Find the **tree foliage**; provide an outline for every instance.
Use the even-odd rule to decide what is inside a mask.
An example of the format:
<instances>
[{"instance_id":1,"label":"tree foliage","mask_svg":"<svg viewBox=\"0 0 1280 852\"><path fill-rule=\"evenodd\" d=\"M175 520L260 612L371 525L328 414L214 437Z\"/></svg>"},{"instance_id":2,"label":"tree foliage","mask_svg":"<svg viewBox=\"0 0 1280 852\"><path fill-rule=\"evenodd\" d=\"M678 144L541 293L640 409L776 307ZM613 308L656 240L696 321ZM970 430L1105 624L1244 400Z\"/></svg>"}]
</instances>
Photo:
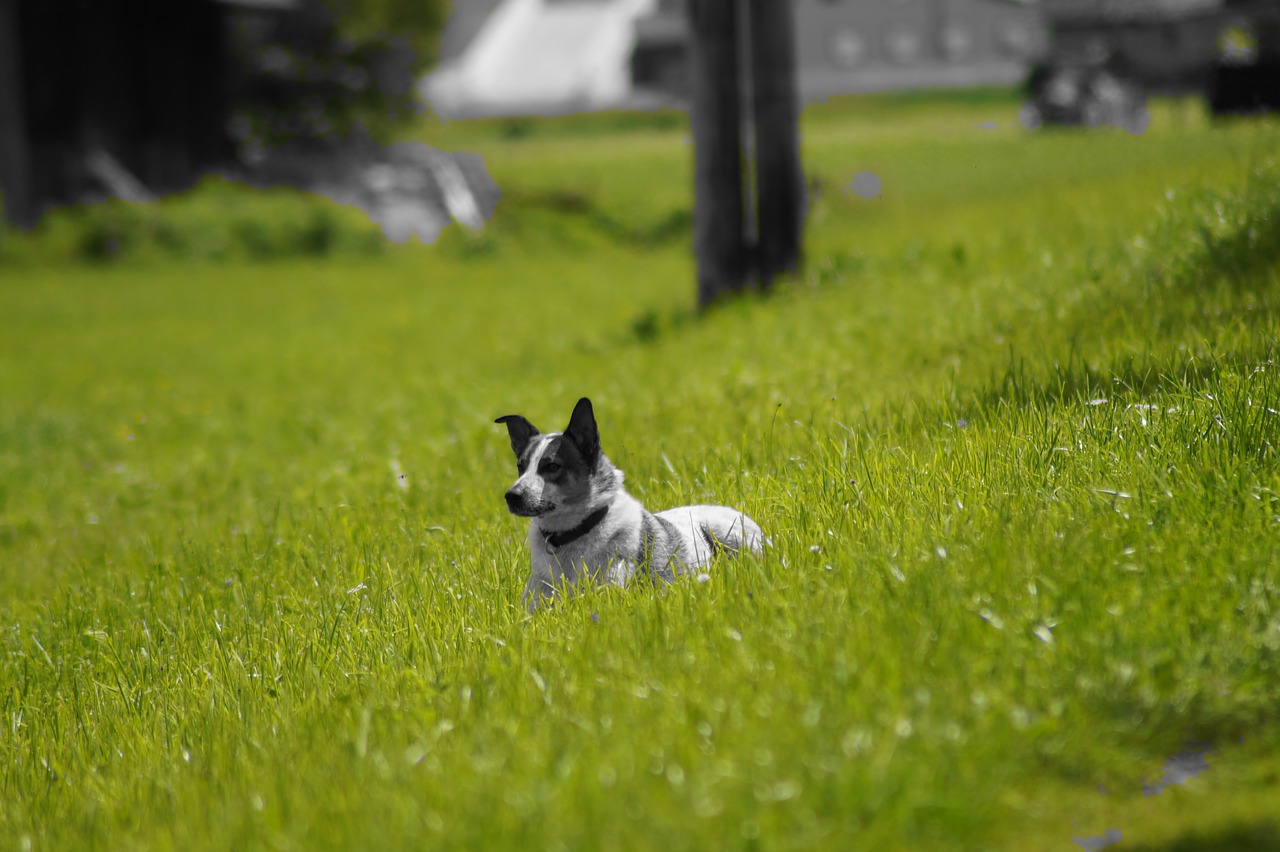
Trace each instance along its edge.
<instances>
[{"instance_id":1,"label":"tree foliage","mask_svg":"<svg viewBox=\"0 0 1280 852\"><path fill-rule=\"evenodd\" d=\"M235 96L239 111L234 130L241 144L272 146L288 142L339 139L361 129L376 138L386 136L396 122L417 113L416 80L436 61L439 38L451 6L450 0L304 0L300 8L285 14L268 15L249 13L239 17L232 42L238 71Z\"/></svg>"},{"instance_id":2,"label":"tree foliage","mask_svg":"<svg viewBox=\"0 0 1280 852\"><path fill-rule=\"evenodd\" d=\"M436 61L439 36L452 6L451 0L323 0L324 9L334 18L337 32L344 38L360 44L375 44L397 39L406 40L413 53L414 71L424 72Z\"/></svg>"}]
</instances>

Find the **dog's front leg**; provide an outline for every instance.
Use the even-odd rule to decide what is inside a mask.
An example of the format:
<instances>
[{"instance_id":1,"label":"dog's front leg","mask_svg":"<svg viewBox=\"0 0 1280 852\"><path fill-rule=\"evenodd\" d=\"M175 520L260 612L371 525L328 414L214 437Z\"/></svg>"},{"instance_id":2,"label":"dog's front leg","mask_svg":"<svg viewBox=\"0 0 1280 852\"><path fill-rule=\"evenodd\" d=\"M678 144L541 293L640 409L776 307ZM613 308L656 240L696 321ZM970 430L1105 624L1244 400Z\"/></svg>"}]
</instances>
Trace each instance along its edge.
<instances>
[{"instance_id":1,"label":"dog's front leg","mask_svg":"<svg viewBox=\"0 0 1280 852\"><path fill-rule=\"evenodd\" d=\"M622 558L614 558L604 569L601 573L602 584L624 587L628 585L632 577L636 574L637 568L636 564L629 560Z\"/></svg>"},{"instance_id":2,"label":"dog's front leg","mask_svg":"<svg viewBox=\"0 0 1280 852\"><path fill-rule=\"evenodd\" d=\"M556 594L556 587L549 579L541 576L536 571L528 579L522 597L522 603L527 613L533 614Z\"/></svg>"}]
</instances>

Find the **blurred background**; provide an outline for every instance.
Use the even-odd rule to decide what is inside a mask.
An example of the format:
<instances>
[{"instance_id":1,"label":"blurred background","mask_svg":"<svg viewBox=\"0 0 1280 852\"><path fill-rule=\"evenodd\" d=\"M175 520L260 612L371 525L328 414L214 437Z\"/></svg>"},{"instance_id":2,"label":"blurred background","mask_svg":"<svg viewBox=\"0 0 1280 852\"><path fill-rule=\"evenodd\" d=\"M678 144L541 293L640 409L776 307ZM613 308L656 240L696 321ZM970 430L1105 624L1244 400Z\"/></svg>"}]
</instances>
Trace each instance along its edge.
<instances>
[{"instance_id":1,"label":"blurred background","mask_svg":"<svg viewBox=\"0 0 1280 852\"><path fill-rule=\"evenodd\" d=\"M1018 83L1034 71L1106 67L1125 84L1163 93L1201 92L1225 109L1274 103L1274 45L1278 6L1267 0L911 0L864 4L839 0L795 0L796 50L802 98L809 100L870 91ZM453 115L552 110L682 101L689 89L687 54L689 45L685 0L476 0L457 12L447 30L441 65L424 87L435 109ZM1222 77L1222 67L1254 69ZM1238 91L1246 77L1253 86L1249 92Z\"/></svg>"},{"instance_id":2,"label":"blurred background","mask_svg":"<svg viewBox=\"0 0 1280 852\"><path fill-rule=\"evenodd\" d=\"M50 207L111 197L142 201L189 187L210 171L259 186L288 185L322 193L365 210L392 239L430 238L450 220L478 228L498 197L480 162L415 143L391 145L396 129L425 111L451 118L569 113L583 110L685 108L690 92L690 27L685 0L123 0L85 4L71 0L0 0L0 186L9 223L30 228ZM795 83L804 102L861 92L982 85L1026 85L1022 124L1118 125L1139 133L1146 124L1146 98L1153 93L1201 96L1215 114L1271 109L1280 104L1280 5L1272 0L904 0L869 4L847 0L794 0Z\"/></svg>"}]
</instances>

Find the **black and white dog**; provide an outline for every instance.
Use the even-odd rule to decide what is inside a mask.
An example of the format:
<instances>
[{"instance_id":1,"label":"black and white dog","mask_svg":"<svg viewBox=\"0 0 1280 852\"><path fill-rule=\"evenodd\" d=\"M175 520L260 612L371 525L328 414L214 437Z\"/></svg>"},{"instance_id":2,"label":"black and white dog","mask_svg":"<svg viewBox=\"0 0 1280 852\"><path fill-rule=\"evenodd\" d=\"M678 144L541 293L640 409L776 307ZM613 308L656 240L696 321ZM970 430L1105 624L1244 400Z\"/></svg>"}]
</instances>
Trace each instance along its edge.
<instances>
[{"instance_id":1,"label":"black and white dog","mask_svg":"<svg viewBox=\"0 0 1280 852\"><path fill-rule=\"evenodd\" d=\"M759 555L765 540L759 525L740 511L722 506L696 505L652 513L623 489L623 474L602 454L597 424L590 399L580 398L563 433L542 434L522 415L505 415L494 422L506 424L520 475L504 496L512 514L531 518L528 540L533 565L522 599L527 610L532 613L562 588L585 582L624 585L637 573L666 581L705 566L717 549L735 553L745 548Z\"/></svg>"}]
</instances>

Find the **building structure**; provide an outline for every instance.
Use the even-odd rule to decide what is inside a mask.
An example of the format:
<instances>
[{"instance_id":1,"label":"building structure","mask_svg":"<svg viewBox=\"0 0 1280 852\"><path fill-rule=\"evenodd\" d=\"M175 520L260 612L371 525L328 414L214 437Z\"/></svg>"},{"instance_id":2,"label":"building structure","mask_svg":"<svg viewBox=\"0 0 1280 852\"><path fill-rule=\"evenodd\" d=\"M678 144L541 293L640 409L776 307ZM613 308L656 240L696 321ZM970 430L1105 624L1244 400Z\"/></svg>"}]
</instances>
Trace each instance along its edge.
<instances>
[{"instance_id":1,"label":"building structure","mask_svg":"<svg viewBox=\"0 0 1280 852\"><path fill-rule=\"evenodd\" d=\"M422 94L435 112L452 118L494 114L551 114L612 107L626 102L632 93L629 63L635 37L634 22L654 9L655 0L501 0L478 0L480 6L457 10L443 36L446 49L439 67L423 81Z\"/></svg>"},{"instance_id":2,"label":"building structure","mask_svg":"<svg viewBox=\"0 0 1280 852\"><path fill-rule=\"evenodd\" d=\"M270 15L295 7L298 0L117 0L111 3L86 3L75 0L0 0L0 185L7 218L21 225L32 225L44 207L84 198L94 185L111 184L112 194L131 196L148 190L162 192L185 187L206 169L230 158L234 152L228 129L232 71L229 56L229 17L234 11Z\"/></svg>"},{"instance_id":3,"label":"building structure","mask_svg":"<svg viewBox=\"0 0 1280 852\"><path fill-rule=\"evenodd\" d=\"M478 5L456 12L452 33L470 35L469 43L447 56L423 90L434 110L446 115L544 113L681 101L689 94L687 62L688 31L683 0L477 0ZM793 0L801 96L809 100L840 94L900 88L1016 83L1024 77L1032 57L1043 48L1044 26L1035 6L1015 0L895 0L870 4L861 0Z\"/></svg>"},{"instance_id":4,"label":"building structure","mask_svg":"<svg viewBox=\"0 0 1280 852\"><path fill-rule=\"evenodd\" d=\"M1044 27L1036 6L1010 0L897 0L872 4L855 0L794 0L799 84L803 99L812 100L842 94L894 89L1016 83L1022 79L1032 58L1043 50ZM635 85L680 97L689 89L683 68L687 39L684 0L660 0L658 10L637 22L637 42L633 64Z\"/></svg>"}]
</instances>

